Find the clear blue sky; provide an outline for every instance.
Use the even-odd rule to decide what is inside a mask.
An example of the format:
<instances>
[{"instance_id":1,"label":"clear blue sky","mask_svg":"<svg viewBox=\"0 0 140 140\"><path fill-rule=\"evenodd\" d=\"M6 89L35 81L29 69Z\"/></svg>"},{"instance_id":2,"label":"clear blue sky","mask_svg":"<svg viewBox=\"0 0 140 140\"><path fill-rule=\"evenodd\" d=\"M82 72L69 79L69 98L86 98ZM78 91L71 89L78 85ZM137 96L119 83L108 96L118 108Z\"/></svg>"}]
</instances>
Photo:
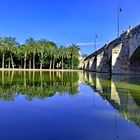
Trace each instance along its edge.
<instances>
[{"instance_id":1,"label":"clear blue sky","mask_svg":"<svg viewBox=\"0 0 140 140\"><path fill-rule=\"evenodd\" d=\"M98 37L97 42L105 42L113 39L116 37L117 11L117 6L119 2L123 10L120 16L120 30L127 29L129 25L135 26L140 23L140 0L80 0L0 0L0 36L9 36L16 37L18 42L23 43L28 37L32 37L36 39L45 38L51 40L55 42L59 45L61 44L65 45L73 43L80 43L93 42L95 33L97 33ZM93 46L82 46L82 53L90 53L94 48ZM98 45L99 48L103 45Z\"/></svg>"}]
</instances>

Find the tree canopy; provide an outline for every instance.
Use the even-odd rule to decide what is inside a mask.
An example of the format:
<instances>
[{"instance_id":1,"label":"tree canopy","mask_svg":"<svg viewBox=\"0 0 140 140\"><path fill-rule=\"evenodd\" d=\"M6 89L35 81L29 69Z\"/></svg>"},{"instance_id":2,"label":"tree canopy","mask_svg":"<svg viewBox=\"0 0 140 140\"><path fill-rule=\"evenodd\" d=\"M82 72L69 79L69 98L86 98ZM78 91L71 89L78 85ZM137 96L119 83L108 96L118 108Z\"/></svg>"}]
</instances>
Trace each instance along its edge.
<instances>
[{"instance_id":1,"label":"tree canopy","mask_svg":"<svg viewBox=\"0 0 140 140\"><path fill-rule=\"evenodd\" d=\"M79 55L80 47L75 44L71 44L71 45L67 47L62 45L61 46L57 46L55 42L49 41L45 39L36 40L32 38L28 38L23 45L17 42L15 38L9 37L3 37L1 38L0 39L0 67L4 69L5 68L11 68L38 69L77 69L79 64Z\"/></svg>"}]
</instances>

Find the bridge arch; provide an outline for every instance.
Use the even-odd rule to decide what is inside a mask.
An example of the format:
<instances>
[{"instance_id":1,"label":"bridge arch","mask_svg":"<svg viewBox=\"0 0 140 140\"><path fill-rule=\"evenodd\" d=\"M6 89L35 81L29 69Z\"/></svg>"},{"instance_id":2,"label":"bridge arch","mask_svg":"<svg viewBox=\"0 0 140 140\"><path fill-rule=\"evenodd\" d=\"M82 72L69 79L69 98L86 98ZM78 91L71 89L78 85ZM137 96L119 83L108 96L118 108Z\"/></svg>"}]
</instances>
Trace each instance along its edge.
<instances>
[{"instance_id":1,"label":"bridge arch","mask_svg":"<svg viewBox=\"0 0 140 140\"><path fill-rule=\"evenodd\" d=\"M132 56L137 50L140 47L140 34L139 33L140 33L140 29L139 29L139 31L136 30L137 32L135 33L135 32L134 33L133 32L130 34L131 37L129 38L128 45L129 46L129 58L131 58ZM140 28L140 27L139 27Z\"/></svg>"},{"instance_id":2,"label":"bridge arch","mask_svg":"<svg viewBox=\"0 0 140 140\"><path fill-rule=\"evenodd\" d=\"M130 65L130 72L133 72L140 73L140 44L135 50L129 59Z\"/></svg>"}]
</instances>

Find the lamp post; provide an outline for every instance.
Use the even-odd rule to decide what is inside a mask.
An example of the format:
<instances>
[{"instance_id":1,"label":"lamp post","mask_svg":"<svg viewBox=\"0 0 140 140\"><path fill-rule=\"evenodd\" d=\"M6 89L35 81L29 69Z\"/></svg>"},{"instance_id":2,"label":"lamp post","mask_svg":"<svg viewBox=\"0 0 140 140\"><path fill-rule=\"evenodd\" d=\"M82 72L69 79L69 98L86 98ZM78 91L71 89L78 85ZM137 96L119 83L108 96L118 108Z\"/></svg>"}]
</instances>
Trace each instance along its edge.
<instances>
[{"instance_id":1,"label":"lamp post","mask_svg":"<svg viewBox=\"0 0 140 140\"><path fill-rule=\"evenodd\" d=\"M122 11L122 7L121 9L120 5L118 5L117 14L117 37L121 36L120 35L120 14Z\"/></svg>"},{"instance_id":2,"label":"lamp post","mask_svg":"<svg viewBox=\"0 0 140 140\"><path fill-rule=\"evenodd\" d=\"M97 34L95 34L94 43L94 49L96 52L97 48L97 38L98 38Z\"/></svg>"}]
</instances>

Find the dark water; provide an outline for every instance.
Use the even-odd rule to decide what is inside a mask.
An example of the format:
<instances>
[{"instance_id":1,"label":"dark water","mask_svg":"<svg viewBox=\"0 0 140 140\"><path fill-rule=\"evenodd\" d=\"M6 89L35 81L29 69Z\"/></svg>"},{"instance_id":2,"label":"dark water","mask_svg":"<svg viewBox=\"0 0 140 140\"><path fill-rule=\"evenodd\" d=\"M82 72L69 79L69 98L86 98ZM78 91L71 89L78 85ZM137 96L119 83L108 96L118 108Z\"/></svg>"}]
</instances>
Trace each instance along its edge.
<instances>
[{"instance_id":1,"label":"dark water","mask_svg":"<svg viewBox=\"0 0 140 140\"><path fill-rule=\"evenodd\" d=\"M67 73L57 72L53 73L45 72L0 72L0 140L140 140L140 76L114 76L102 75L91 73Z\"/></svg>"}]
</instances>

